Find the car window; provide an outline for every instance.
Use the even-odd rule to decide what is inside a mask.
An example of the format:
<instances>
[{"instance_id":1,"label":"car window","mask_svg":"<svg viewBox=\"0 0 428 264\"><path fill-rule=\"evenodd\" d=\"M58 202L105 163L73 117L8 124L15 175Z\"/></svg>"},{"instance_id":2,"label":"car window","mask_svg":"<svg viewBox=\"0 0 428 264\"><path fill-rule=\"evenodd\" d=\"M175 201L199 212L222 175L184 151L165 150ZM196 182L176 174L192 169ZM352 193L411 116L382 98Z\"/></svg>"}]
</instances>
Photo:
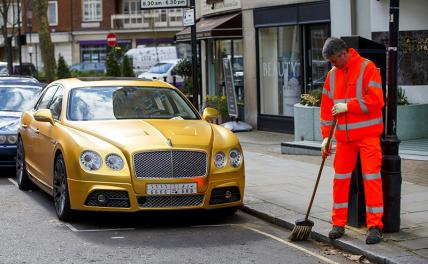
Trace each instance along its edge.
<instances>
[{"instance_id":1,"label":"car window","mask_svg":"<svg viewBox=\"0 0 428 264\"><path fill-rule=\"evenodd\" d=\"M62 107L63 93L64 91L62 86L59 86L49 106L49 110L50 109L55 120L59 120L59 119L61 112Z\"/></svg>"},{"instance_id":2,"label":"car window","mask_svg":"<svg viewBox=\"0 0 428 264\"><path fill-rule=\"evenodd\" d=\"M43 94L39 100L35 108L36 110L43 109L47 109L58 87L59 86L55 85L46 88Z\"/></svg>"},{"instance_id":3,"label":"car window","mask_svg":"<svg viewBox=\"0 0 428 264\"><path fill-rule=\"evenodd\" d=\"M41 88L37 86L12 85L8 85L0 84L0 111L11 111L22 112L30 109L34 104L38 94L41 90Z\"/></svg>"},{"instance_id":4,"label":"car window","mask_svg":"<svg viewBox=\"0 0 428 264\"><path fill-rule=\"evenodd\" d=\"M192 109L184 99L175 90L155 87L134 87L127 86L125 87L97 87L75 88L70 92L70 97L67 115L68 119L77 121L86 120L132 119L167 119L179 117L183 119L199 119L198 115Z\"/></svg>"},{"instance_id":5,"label":"car window","mask_svg":"<svg viewBox=\"0 0 428 264\"><path fill-rule=\"evenodd\" d=\"M170 63L157 63L157 64L153 66L149 69L149 73L162 74L167 73L169 69L174 65Z\"/></svg>"}]
</instances>

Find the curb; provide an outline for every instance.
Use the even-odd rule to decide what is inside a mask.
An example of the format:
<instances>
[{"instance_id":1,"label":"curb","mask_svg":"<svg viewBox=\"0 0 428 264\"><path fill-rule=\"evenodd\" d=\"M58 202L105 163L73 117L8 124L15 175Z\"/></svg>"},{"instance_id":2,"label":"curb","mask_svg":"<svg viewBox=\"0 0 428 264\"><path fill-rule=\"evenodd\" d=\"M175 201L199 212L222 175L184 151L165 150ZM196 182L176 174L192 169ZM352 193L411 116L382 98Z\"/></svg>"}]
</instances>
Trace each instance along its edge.
<instances>
[{"instance_id":1,"label":"curb","mask_svg":"<svg viewBox=\"0 0 428 264\"><path fill-rule=\"evenodd\" d=\"M371 262L384 264L413 263L427 263L427 259L420 257L420 256L408 251L404 251L392 245L387 244L387 242L382 243L384 247L391 248L391 252L396 252L391 258L386 256L377 250L369 250L364 241L361 241L361 239L349 237L333 240L328 238L325 228L323 229L313 228L310 237L315 240L329 244L337 248L355 255L363 255ZM285 214L285 216L272 213L270 209L264 210L259 208L264 208L263 204L268 204L270 208L274 207L278 207L279 211L290 211L279 206L265 202L254 204L248 203L243 206L241 210L249 214L274 224L285 228L291 230L295 227L294 220L287 219L290 214L289 212ZM298 214L294 214L295 218ZM329 228L330 224L328 224Z\"/></svg>"}]
</instances>

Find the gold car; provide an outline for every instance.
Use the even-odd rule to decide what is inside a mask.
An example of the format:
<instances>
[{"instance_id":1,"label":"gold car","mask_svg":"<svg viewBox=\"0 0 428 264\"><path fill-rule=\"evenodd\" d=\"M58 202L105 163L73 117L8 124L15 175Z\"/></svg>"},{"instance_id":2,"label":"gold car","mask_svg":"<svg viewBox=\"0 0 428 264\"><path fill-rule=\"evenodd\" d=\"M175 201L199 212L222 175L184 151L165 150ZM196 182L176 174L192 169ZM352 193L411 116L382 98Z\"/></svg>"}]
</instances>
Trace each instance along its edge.
<instances>
[{"instance_id":1,"label":"gold car","mask_svg":"<svg viewBox=\"0 0 428 264\"><path fill-rule=\"evenodd\" d=\"M25 190L35 184L53 196L55 208L59 219L66 221L72 217L75 210L130 212L145 210L216 209L234 213L242 204L244 193L244 165L242 149L236 135L220 126L207 122L217 116L218 112L211 108L205 108L202 118L180 91L165 82L131 78L80 78L59 80L52 83L44 89L33 109L23 113L18 135L17 154L17 181L19 188Z\"/></svg>"}]
</instances>

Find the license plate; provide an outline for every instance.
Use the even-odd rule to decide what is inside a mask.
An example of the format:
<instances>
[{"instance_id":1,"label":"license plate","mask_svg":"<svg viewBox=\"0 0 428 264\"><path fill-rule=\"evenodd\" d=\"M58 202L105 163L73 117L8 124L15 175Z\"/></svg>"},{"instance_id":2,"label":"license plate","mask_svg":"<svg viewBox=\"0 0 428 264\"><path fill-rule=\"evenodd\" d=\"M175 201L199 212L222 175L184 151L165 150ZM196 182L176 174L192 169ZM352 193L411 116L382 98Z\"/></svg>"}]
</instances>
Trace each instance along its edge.
<instances>
[{"instance_id":1,"label":"license plate","mask_svg":"<svg viewBox=\"0 0 428 264\"><path fill-rule=\"evenodd\" d=\"M146 193L149 195L161 195L180 194L193 194L197 193L197 184L195 183L180 183L178 184L147 184L146 189Z\"/></svg>"}]
</instances>

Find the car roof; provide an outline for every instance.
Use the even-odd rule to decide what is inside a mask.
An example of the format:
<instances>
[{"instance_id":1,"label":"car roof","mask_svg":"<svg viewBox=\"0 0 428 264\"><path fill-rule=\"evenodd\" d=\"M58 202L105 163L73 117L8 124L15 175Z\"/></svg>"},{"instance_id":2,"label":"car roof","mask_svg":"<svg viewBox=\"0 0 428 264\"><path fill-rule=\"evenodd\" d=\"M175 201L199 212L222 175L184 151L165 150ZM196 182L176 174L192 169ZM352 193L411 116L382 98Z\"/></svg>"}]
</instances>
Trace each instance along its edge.
<instances>
[{"instance_id":1,"label":"car roof","mask_svg":"<svg viewBox=\"0 0 428 264\"><path fill-rule=\"evenodd\" d=\"M14 85L12 84L18 85L18 84L22 85L26 85L37 86L42 87L43 85L36 79L32 77L28 76L0 76L0 85Z\"/></svg>"},{"instance_id":2,"label":"car roof","mask_svg":"<svg viewBox=\"0 0 428 264\"><path fill-rule=\"evenodd\" d=\"M130 77L81 77L77 78L62 79L54 82L57 83L67 83L69 88L88 87L113 86L132 86L151 87L155 87L175 89L172 85L162 81L142 78Z\"/></svg>"}]
</instances>

